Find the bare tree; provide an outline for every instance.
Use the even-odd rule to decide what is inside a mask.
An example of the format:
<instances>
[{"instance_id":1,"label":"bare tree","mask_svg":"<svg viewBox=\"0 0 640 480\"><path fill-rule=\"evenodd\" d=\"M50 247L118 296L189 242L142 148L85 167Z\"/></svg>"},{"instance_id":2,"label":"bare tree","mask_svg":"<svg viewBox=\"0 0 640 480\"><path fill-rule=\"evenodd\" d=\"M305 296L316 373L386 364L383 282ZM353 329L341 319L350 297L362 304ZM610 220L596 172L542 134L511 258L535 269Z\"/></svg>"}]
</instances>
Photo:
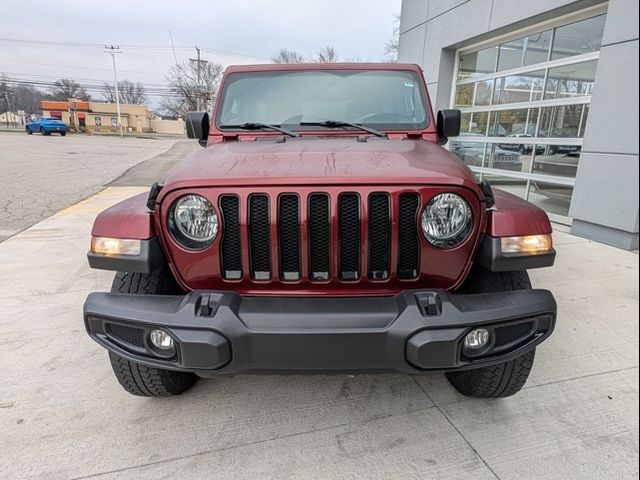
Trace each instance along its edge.
<instances>
[{"instance_id":1,"label":"bare tree","mask_svg":"<svg viewBox=\"0 0 640 480\"><path fill-rule=\"evenodd\" d=\"M39 114L41 111L41 103L45 98L44 92L34 87L30 86L20 85L13 87L14 97L14 109L17 111L22 110L29 114Z\"/></svg>"},{"instance_id":2,"label":"bare tree","mask_svg":"<svg viewBox=\"0 0 640 480\"><path fill-rule=\"evenodd\" d=\"M11 100L13 96L13 92L11 88L8 84L9 80L5 73L0 76L0 113L8 112L12 110L11 105Z\"/></svg>"},{"instance_id":3,"label":"bare tree","mask_svg":"<svg viewBox=\"0 0 640 480\"><path fill-rule=\"evenodd\" d=\"M400 14L394 14L394 24L392 32L392 36L386 44L385 49L385 53L387 61L391 62L395 62L398 60L399 40L400 18Z\"/></svg>"},{"instance_id":4,"label":"bare tree","mask_svg":"<svg viewBox=\"0 0 640 480\"><path fill-rule=\"evenodd\" d=\"M278 51L278 53L272 56L271 59L272 63L277 64L298 64L304 62L304 58L301 54L297 52L286 48L283 48Z\"/></svg>"},{"instance_id":5,"label":"bare tree","mask_svg":"<svg viewBox=\"0 0 640 480\"><path fill-rule=\"evenodd\" d=\"M336 51L334 47L330 46L325 47L320 49L317 53L315 59L315 63L334 63L338 61L338 56Z\"/></svg>"},{"instance_id":6,"label":"bare tree","mask_svg":"<svg viewBox=\"0 0 640 480\"><path fill-rule=\"evenodd\" d=\"M49 90L49 98L52 100L65 101L71 98L83 100L87 101L91 99L90 94L79 83L72 79L61 79L54 82L53 86Z\"/></svg>"},{"instance_id":7,"label":"bare tree","mask_svg":"<svg viewBox=\"0 0 640 480\"><path fill-rule=\"evenodd\" d=\"M160 101L160 109L166 115L175 117L182 116L189 111L195 111L199 103L204 106L204 110L210 110L215 98L223 70L222 65L211 62L202 63L199 70L196 62L184 62L171 67L166 77L171 93Z\"/></svg>"},{"instance_id":8,"label":"bare tree","mask_svg":"<svg viewBox=\"0 0 640 480\"><path fill-rule=\"evenodd\" d=\"M118 82L119 101L124 104L141 105L147 102L145 87L140 83L134 83L125 79L125 80ZM116 103L115 89L113 83L105 83L103 87L103 98L108 103Z\"/></svg>"}]
</instances>

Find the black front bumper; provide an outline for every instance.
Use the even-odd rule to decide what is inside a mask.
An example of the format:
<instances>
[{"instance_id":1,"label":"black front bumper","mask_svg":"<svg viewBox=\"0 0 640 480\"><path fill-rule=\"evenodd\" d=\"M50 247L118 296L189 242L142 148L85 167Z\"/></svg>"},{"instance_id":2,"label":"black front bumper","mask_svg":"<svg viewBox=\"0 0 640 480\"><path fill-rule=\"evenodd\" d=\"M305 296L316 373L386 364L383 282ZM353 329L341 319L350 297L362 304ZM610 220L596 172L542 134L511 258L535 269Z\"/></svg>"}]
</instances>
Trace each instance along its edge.
<instances>
[{"instance_id":1,"label":"black front bumper","mask_svg":"<svg viewBox=\"0 0 640 480\"><path fill-rule=\"evenodd\" d=\"M136 362L168 369L195 372L202 377L249 371L295 372L358 371L394 371L417 373L432 370L452 370L478 367L503 362L529 351L548 337L553 331L556 315L556 303L551 293L545 290L527 290L499 293L464 295L430 291L406 291L392 297L346 298L291 298L245 297L229 292L193 292L184 296L156 296L91 293L84 304L84 318L89 335L107 349ZM464 336L478 326L490 331L491 342L481 351L468 351L463 346ZM149 332L155 328L165 329L175 340L175 351L160 352L149 342Z\"/></svg>"}]
</instances>

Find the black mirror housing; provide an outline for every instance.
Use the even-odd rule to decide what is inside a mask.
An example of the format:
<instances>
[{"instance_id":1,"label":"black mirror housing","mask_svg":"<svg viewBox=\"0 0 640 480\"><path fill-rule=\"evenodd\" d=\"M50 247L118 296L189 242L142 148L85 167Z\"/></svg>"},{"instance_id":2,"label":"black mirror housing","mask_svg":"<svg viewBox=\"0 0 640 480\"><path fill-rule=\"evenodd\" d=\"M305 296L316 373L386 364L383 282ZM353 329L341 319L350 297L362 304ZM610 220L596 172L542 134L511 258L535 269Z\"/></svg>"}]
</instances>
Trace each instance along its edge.
<instances>
[{"instance_id":1,"label":"black mirror housing","mask_svg":"<svg viewBox=\"0 0 640 480\"><path fill-rule=\"evenodd\" d=\"M193 138L198 139L199 144L204 147L207 145L210 123L208 112L186 112L185 119L186 129L188 138Z\"/></svg>"},{"instance_id":2,"label":"black mirror housing","mask_svg":"<svg viewBox=\"0 0 640 480\"><path fill-rule=\"evenodd\" d=\"M441 145L447 144L449 137L457 137L460 133L461 123L461 111L456 109L447 109L443 110L440 110L437 115L437 132Z\"/></svg>"}]
</instances>

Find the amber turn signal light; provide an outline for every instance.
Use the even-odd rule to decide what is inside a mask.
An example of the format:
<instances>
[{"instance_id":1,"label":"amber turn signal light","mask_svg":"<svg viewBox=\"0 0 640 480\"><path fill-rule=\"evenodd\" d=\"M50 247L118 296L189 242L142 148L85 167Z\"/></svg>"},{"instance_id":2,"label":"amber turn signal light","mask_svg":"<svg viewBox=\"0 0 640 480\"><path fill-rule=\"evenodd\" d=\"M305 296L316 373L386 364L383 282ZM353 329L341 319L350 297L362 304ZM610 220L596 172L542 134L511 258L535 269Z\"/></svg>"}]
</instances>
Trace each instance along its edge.
<instances>
[{"instance_id":1,"label":"amber turn signal light","mask_svg":"<svg viewBox=\"0 0 640 480\"><path fill-rule=\"evenodd\" d=\"M519 236L509 237L501 237L501 247L502 253L511 254L533 255L547 253L553 250L553 242L551 234L542 234L538 235Z\"/></svg>"},{"instance_id":2,"label":"amber turn signal light","mask_svg":"<svg viewBox=\"0 0 640 480\"><path fill-rule=\"evenodd\" d=\"M91 240L91 252L97 254L110 256L121 255L139 255L141 250L141 241L136 239L125 239L106 237L101 237L93 236Z\"/></svg>"}]
</instances>

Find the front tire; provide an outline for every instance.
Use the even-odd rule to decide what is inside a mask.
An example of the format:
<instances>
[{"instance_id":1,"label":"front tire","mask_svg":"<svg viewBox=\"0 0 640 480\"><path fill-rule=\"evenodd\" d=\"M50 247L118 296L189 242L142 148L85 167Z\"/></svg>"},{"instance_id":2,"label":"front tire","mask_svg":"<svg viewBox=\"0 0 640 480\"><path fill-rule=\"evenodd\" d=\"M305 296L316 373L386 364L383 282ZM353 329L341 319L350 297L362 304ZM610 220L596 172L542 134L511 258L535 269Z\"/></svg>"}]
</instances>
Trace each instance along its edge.
<instances>
[{"instance_id":1,"label":"front tire","mask_svg":"<svg viewBox=\"0 0 640 480\"><path fill-rule=\"evenodd\" d=\"M532 369L535 356L535 348L523 355L503 363L481 368L456 372L448 372L446 376L455 389L460 393L467 396L481 398L502 398L512 396L521 390L525 384ZM531 284L527 271L499 272L492 272L476 265L461 289L461 293L491 293L527 289L532 289Z\"/></svg>"},{"instance_id":2,"label":"front tire","mask_svg":"<svg viewBox=\"0 0 640 480\"><path fill-rule=\"evenodd\" d=\"M197 377L191 373L179 372L150 367L134 362L128 360L112 352L109 352L109 358L115 375L118 381L125 390L129 393L136 396L151 397L165 397L178 395L183 393L191 387L196 381Z\"/></svg>"},{"instance_id":3,"label":"front tire","mask_svg":"<svg viewBox=\"0 0 640 480\"><path fill-rule=\"evenodd\" d=\"M180 372L147 366L131 361L109 351L110 362L117 380L126 391L136 396L155 397L163 397L179 395L194 385L198 378L195 374L187 372ZM170 270L165 266L147 274L126 272L117 272L112 284L111 293L123 294L174 295L181 293L179 288Z\"/></svg>"},{"instance_id":4,"label":"front tire","mask_svg":"<svg viewBox=\"0 0 640 480\"><path fill-rule=\"evenodd\" d=\"M62 136L66 136L66 132L60 132L61 137Z\"/></svg>"},{"instance_id":5,"label":"front tire","mask_svg":"<svg viewBox=\"0 0 640 480\"><path fill-rule=\"evenodd\" d=\"M27 126L26 131L28 135L32 135L33 134L32 130L28 127Z\"/></svg>"}]
</instances>

